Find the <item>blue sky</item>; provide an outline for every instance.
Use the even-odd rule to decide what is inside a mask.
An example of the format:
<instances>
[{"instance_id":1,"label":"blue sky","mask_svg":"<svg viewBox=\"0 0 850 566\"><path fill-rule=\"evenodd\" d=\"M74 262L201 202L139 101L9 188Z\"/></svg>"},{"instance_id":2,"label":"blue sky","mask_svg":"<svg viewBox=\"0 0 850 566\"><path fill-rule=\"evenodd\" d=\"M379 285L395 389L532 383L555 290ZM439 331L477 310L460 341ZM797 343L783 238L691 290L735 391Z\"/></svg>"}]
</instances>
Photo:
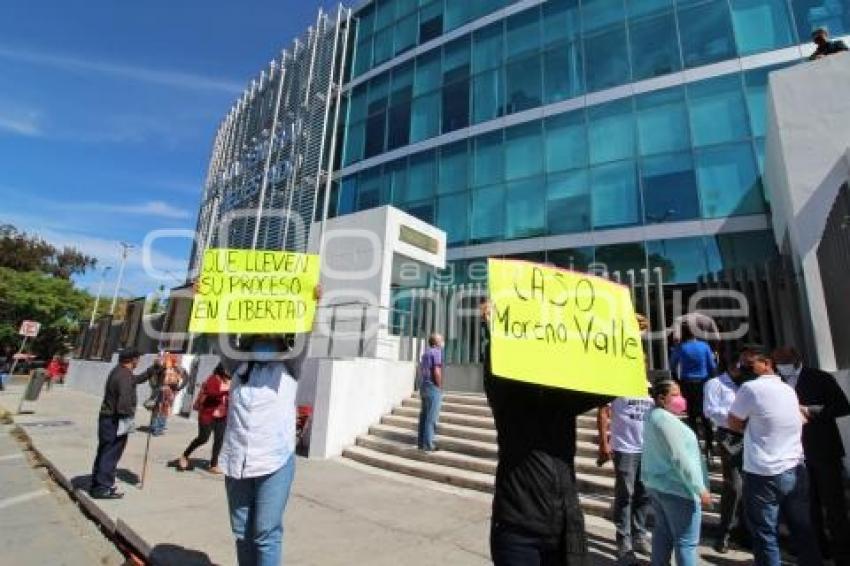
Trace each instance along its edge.
<instances>
[{"instance_id":1,"label":"blue sky","mask_svg":"<svg viewBox=\"0 0 850 566\"><path fill-rule=\"evenodd\" d=\"M149 0L141 3L110 0L4 0L0 5L0 223L10 223L59 245L73 245L98 258L100 266L114 266L105 283L110 292L115 283L119 254L118 240L137 245L128 262L122 294L144 295L163 283L171 287L184 276L191 242L176 238L159 241L152 257L155 268L174 274L151 277L143 271L140 248L146 234L155 229L193 229L211 143L218 124L247 83L315 20L320 4L331 9L336 3L322 0ZM93 273L79 279L81 285L93 290L100 276Z\"/></svg>"}]
</instances>

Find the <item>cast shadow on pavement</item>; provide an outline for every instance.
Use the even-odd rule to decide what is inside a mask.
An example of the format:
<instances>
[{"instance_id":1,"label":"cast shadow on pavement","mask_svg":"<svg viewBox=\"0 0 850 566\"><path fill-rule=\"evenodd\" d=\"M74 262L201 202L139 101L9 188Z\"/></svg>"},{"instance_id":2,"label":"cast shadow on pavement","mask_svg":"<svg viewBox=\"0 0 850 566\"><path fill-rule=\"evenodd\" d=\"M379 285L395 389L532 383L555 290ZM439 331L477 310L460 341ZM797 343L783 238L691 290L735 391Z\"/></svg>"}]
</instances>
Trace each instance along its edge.
<instances>
[{"instance_id":1,"label":"cast shadow on pavement","mask_svg":"<svg viewBox=\"0 0 850 566\"><path fill-rule=\"evenodd\" d=\"M127 484L135 486L139 484L140 480L139 476L136 473L124 468L119 468L116 473L116 478ZM88 490L91 486L91 474L74 476L70 481L74 489Z\"/></svg>"},{"instance_id":2,"label":"cast shadow on pavement","mask_svg":"<svg viewBox=\"0 0 850 566\"><path fill-rule=\"evenodd\" d=\"M149 563L158 566L211 566L214 564L206 553L200 551L188 549L174 544L157 544L151 551L148 557Z\"/></svg>"}]
</instances>

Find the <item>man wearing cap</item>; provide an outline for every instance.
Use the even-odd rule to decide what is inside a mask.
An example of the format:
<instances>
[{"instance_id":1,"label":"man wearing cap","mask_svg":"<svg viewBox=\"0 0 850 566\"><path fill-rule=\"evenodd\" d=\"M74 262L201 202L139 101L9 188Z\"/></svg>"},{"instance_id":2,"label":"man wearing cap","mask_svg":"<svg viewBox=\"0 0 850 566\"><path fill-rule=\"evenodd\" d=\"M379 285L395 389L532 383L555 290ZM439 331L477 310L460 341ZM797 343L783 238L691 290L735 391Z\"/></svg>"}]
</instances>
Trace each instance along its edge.
<instances>
[{"instance_id":1,"label":"man wearing cap","mask_svg":"<svg viewBox=\"0 0 850 566\"><path fill-rule=\"evenodd\" d=\"M140 355L136 350L128 349L120 352L117 366L112 369L107 379L98 422L98 447L93 466L91 486L89 492L92 497L98 499L117 499L123 497L123 493L118 492L114 485L118 463L126 446L129 429L127 424L135 414L137 403L136 386L147 381L162 368L157 361L140 375L134 375L133 371L138 365Z\"/></svg>"},{"instance_id":2,"label":"man wearing cap","mask_svg":"<svg viewBox=\"0 0 850 566\"><path fill-rule=\"evenodd\" d=\"M815 51L809 58L809 60L815 60L844 51L848 51L848 46L841 40L829 41L829 31L822 27L815 30L812 34L812 40L817 47Z\"/></svg>"}]
</instances>

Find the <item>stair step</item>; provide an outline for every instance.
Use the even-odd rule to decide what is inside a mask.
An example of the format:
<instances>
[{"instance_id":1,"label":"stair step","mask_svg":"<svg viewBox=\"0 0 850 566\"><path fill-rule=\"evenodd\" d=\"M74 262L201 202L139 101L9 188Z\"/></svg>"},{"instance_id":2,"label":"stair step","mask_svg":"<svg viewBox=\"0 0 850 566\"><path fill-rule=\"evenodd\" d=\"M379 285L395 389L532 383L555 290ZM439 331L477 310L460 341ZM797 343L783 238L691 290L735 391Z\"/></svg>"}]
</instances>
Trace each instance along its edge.
<instances>
[{"instance_id":1,"label":"stair step","mask_svg":"<svg viewBox=\"0 0 850 566\"><path fill-rule=\"evenodd\" d=\"M458 404L489 407L487 399L485 395L472 393L467 394L452 392L443 392L443 402ZM412 397L414 399L420 399L418 390Z\"/></svg>"},{"instance_id":2,"label":"stair step","mask_svg":"<svg viewBox=\"0 0 850 566\"><path fill-rule=\"evenodd\" d=\"M494 475L467 469L461 469L453 465L447 465L443 463L457 458L458 455L440 451L433 453L423 453L413 448L404 446L399 443L388 444L385 440L374 437L362 437L355 446L346 448L343 452L344 457L372 466L391 471L455 486L492 494L494 487ZM583 510L588 514L610 519L613 500L612 494L590 493L580 493L589 485L583 478L579 478L579 497ZM704 513L704 523L715 523L719 520L715 513ZM389 453L381 449L372 448L372 446L393 449L396 453Z\"/></svg>"},{"instance_id":3,"label":"stair step","mask_svg":"<svg viewBox=\"0 0 850 566\"><path fill-rule=\"evenodd\" d=\"M442 422L438 420L437 429L438 435L474 440L496 444L496 431ZM381 419L381 423L417 431L418 431L418 418L394 415L388 415Z\"/></svg>"},{"instance_id":4,"label":"stair step","mask_svg":"<svg viewBox=\"0 0 850 566\"><path fill-rule=\"evenodd\" d=\"M471 405L449 402L444 402L442 405L442 410L454 413L479 416L492 417L492 415L489 406ZM402 406L420 408L420 400L417 398L410 398L402 401Z\"/></svg>"},{"instance_id":5,"label":"stair step","mask_svg":"<svg viewBox=\"0 0 850 566\"><path fill-rule=\"evenodd\" d=\"M414 445L372 435L368 435L357 438L357 445L394 456L404 457L415 460L424 461L487 474L495 475L497 464L495 459L477 457L447 450L439 450L435 452L425 452L417 449Z\"/></svg>"},{"instance_id":6,"label":"stair step","mask_svg":"<svg viewBox=\"0 0 850 566\"><path fill-rule=\"evenodd\" d=\"M477 457L488 458L495 460L497 456L497 445L492 442L483 442L469 439L450 437L437 434L435 441L439 448ZM416 446L417 435L416 431L405 428L383 424L373 425L369 430L369 434L383 438L399 441L411 445Z\"/></svg>"},{"instance_id":7,"label":"stair step","mask_svg":"<svg viewBox=\"0 0 850 566\"><path fill-rule=\"evenodd\" d=\"M478 427L448 422L445 420L444 415L441 415L438 421L437 428L438 434L496 443L497 437L495 429L485 429ZM418 413L415 417L404 415L392 414L382 418L382 423L418 431ZM576 439L596 443L598 434L594 431L578 429Z\"/></svg>"},{"instance_id":8,"label":"stair step","mask_svg":"<svg viewBox=\"0 0 850 566\"><path fill-rule=\"evenodd\" d=\"M441 416L449 413L453 418L476 417L481 420L477 421L482 427L495 428L493 423L492 414L485 400L485 404L464 404L454 400L448 400L449 395L444 395L441 407ZM393 411L405 416L417 416L422 403L418 397L403 400L402 404ZM596 422L595 409L577 417L577 425L578 429L591 428L595 431L597 427Z\"/></svg>"},{"instance_id":9,"label":"stair step","mask_svg":"<svg viewBox=\"0 0 850 566\"><path fill-rule=\"evenodd\" d=\"M477 490L489 493L493 493L494 476L492 475L429 462L416 460L401 456L397 456L377 451L363 446L358 445L347 448L342 452L344 456L360 462L385 469L464 488Z\"/></svg>"},{"instance_id":10,"label":"stair step","mask_svg":"<svg viewBox=\"0 0 850 566\"><path fill-rule=\"evenodd\" d=\"M487 417L471 415L451 413L452 412L441 411L439 421L441 422L495 431L495 425L492 417ZM393 410L393 414L396 415L418 419L420 411L419 407L406 407L402 406Z\"/></svg>"}]
</instances>

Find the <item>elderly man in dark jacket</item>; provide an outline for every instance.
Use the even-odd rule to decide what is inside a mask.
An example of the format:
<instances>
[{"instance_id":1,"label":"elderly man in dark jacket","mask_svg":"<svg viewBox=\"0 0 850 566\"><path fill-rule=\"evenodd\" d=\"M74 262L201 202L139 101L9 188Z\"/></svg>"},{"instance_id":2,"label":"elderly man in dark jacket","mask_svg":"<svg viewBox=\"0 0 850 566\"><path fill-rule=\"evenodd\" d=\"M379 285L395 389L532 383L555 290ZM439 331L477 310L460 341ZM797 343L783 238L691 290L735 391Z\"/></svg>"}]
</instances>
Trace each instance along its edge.
<instances>
[{"instance_id":1,"label":"elderly man in dark jacket","mask_svg":"<svg viewBox=\"0 0 850 566\"><path fill-rule=\"evenodd\" d=\"M491 372L489 330L490 304L485 301L481 305L484 364L484 387L497 429L498 456L491 526L491 556L496 566L570 566L588 563L588 552L583 513L579 503L574 466L576 447L576 417L593 408L607 404L613 398L538 386L496 376Z\"/></svg>"},{"instance_id":2,"label":"elderly man in dark jacket","mask_svg":"<svg viewBox=\"0 0 850 566\"><path fill-rule=\"evenodd\" d=\"M99 499L117 499L124 496L114 487L117 467L127 443L127 430L120 430L121 420L131 419L135 414L137 403L136 386L147 381L162 368L157 362L144 372L138 375L131 373L138 365L140 354L134 350L125 350L119 353L119 364L111 370L107 380L98 422L98 447L93 466L90 493L91 497Z\"/></svg>"},{"instance_id":3,"label":"elderly man in dark jacket","mask_svg":"<svg viewBox=\"0 0 850 566\"><path fill-rule=\"evenodd\" d=\"M802 433L802 441L810 482L810 500L812 507L812 522L818 532L822 552L826 557L831 555L837 565L850 565L850 522L847 503L843 487L843 459L845 452L836 422L837 418L850 415L850 403L834 377L828 373L814 368L803 366L800 354L792 347L783 347L774 352L777 370L781 377L795 389L803 413L806 418Z\"/></svg>"}]
</instances>

